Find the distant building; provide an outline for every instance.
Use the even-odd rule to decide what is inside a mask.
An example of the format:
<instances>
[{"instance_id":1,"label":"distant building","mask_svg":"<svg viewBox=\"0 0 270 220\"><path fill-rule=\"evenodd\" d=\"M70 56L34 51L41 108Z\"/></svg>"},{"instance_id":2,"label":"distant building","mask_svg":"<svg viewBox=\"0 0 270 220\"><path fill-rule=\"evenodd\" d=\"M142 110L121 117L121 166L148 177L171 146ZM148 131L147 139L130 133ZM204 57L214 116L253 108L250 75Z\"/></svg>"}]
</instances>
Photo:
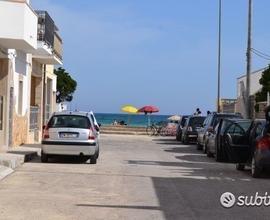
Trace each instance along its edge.
<instances>
[{"instance_id":1,"label":"distant building","mask_svg":"<svg viewBox=\"0 0 270 220\"><path fill-rule=\"evenodd\" d=\"M221 109L221 112L224 113L235 113L236 111L236 99L221 99L220 105Z\"/></svg>"},{"instance_id":2,"label":"distant building","mask_svg":"<svg viewBox=\"0 0 270 220\"><path fill-rule=\"evenodd\" d=\"M246 116L245 106L245 102L246 84L246 75L240 76L242 77L237 78L237 99L235 109L235 111L240 113L244 116ZM251 105L255 105L254 97L257 92L261 90L262 87L259 81L261 79L263 71L267 68L263 68L263 69L258 70L251 73L250 82L250 95L252 96L251 99L253 104ZM255 110L253 116L254 118L255 116Z\"/></svg>"}]
</instances>

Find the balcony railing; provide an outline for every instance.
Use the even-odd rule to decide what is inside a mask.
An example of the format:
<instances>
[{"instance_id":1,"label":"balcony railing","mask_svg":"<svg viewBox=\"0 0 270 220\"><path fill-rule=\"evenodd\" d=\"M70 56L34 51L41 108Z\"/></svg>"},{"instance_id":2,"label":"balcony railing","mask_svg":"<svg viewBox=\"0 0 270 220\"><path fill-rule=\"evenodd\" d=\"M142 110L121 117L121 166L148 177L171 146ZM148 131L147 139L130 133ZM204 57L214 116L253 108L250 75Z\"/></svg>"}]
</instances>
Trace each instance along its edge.
<instances>
[{"instance_id":1,"label":"balcony railing","mask_svg":"<svg viewBox=\"0 0 270 220\"><path fill-rule=\"evenodd\" d=\"M30 109L30 125L29 127L30 131L37 130L38 130L39 126L38 125L39 107L35 106L31 106Z\"/></svg>"},{"instance_id":2,"label":"balcony railing","mask_svg":"<svg viewBox=\"0 0 270 220\"><path fill-rule=\"evenodd\" d=\"M55 25L53 20L46 11L38 11L37 9L36 13L38 14L38 32L37 30L38 37L37 35L38 41L40 41L45 42L49 47L53 48L54 44L54 37L55 29Z\"/></svg>"}]
</instances>

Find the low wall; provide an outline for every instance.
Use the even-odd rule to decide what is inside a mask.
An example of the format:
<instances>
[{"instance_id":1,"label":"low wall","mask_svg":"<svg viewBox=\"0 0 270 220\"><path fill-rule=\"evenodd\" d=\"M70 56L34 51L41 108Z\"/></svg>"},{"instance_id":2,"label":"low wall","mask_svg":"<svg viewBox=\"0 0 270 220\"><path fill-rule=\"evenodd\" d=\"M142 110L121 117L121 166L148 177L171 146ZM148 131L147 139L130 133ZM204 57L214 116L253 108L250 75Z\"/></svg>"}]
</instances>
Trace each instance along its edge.
<instances>
[{"instance_id":1,"label":"low wall","mask_svg":"<svg viewBox=\"0 0 270 220\"><path fill-rule=\"evenodd\" d=\"M100 127L100 133L103 134L119 134L136 135L147 135L145 127L132 127L128 126L112 125L104 125Z\"/></svg>"}]
</instances>

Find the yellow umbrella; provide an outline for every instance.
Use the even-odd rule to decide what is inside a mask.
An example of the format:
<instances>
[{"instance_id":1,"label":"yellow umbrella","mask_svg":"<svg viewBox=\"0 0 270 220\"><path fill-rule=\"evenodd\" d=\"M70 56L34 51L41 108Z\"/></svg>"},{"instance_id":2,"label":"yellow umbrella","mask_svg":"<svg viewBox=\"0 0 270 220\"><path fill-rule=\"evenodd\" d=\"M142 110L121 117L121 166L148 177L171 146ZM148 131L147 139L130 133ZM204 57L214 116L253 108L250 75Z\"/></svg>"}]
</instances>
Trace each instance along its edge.
<instances>
[{"instance_id":1,"label":"yellow umbrella","mask_svg":"<svg viewBox=\"0 0 270 220\"><path fill-rule=\"evenodd\" d=\"M135 107L131 105L126 105L124 106L120 109L124 112L125 112L129 113L134 114L138 112L138 109Z\"/></svg>"},{"instance_id":2,"label":"yellow umbrella","mask_svg":"<svg viewBox=\"0 0 270 220\"><path fill-rule=\"evenodd\" d=\"M126 105L124 106L120 109L124 112L131 114L136 114L138 111L139 110L135 107L131 105ZM130 117L128 117L128 124L130 124Z\"/></svg>"}]
</instances>

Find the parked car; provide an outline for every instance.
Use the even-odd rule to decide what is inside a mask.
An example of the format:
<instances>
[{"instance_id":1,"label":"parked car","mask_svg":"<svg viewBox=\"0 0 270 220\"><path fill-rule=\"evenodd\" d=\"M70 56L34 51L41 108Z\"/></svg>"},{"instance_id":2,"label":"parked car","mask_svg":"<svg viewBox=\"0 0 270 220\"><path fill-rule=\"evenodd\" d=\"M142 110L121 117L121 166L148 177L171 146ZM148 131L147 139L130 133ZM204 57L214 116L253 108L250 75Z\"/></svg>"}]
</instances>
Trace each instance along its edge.
<instances>
[{"instance_id":1,"label":"parked car","mask_svg":"<svg viewBox=\"0 0 270 220\"><path fill-rule=\"evenodd\" d=\"M97 121L93 112L94 111L90 111L89 114L91 118L98 133L98 136L100 134L100 130L101 124L97 122Z\"/></svg>"},{"instance_id":2,"label":"parked car","mask_svg":"<svg viewBox=\"0 0 270 220\"><path fill-rule=\"evenodd\" d=\"M241 118L243 117L239 114L220 113L213 112L208 115L205 120L202 127L198 130L197 149L199 150L203 149L204 153L206 153L206 151L205 144L209 135L209 133L213 132L213 131L215 127L222 118Z\"/></svg>"},{"instance_id":3,"label":"parked car","mask_svg":"<svg viewBox=\"0 0 270 220\"><path fill-rule=\"evenodd\" d=\"M191 142L196 143L197 141L198 134L197 130L202 127L202 125L206 117L202 116L191 116L189 117L188 117L183 128L182 129L182 137L181 139L184 144L187 144Z\"/></svg>"},{"instance_id":4,"label":"parked car","mask_svg":"<svg viewBox=\"0 0 270 220\"><path fill-rule=\"evenodd\" d=\"M252 177L256 178L260 177L264 169L270 167L270 135L269 137L270 128L269 124L264 120L255 120L253 123L249 133L249 139L243 140L245 135L243 134L238 135L238 139L236 138L234 133L228 132L227 136L226 136L228 140L227 149L229 160L231 162L236 163L236 170L244 170L246 165L247 166L251 167L251 173ZM240 143L236 140L241 139Z\"/></svg>"},{"instance_id":5,"label":"parked car","mask_svg":"<svg viewBox=\"0 0 270 220\"><path fill-rule=\"evenodd\" d=\"M226 147L227 147L228 142L227 141L227 136L229 133L233 133L234 135L239 137L238 141L244 143L245 141L248 143L249 136L249 132L252 126L252 121L250 120L233 118L231 119L221 119L217 125L215 127L213 131L208 133L207 136L205 143L205 147L208 158L209 157L215 156L216 161L221 162L228 162L229 160ZM240 133L243 137L240 138Z\"/></svg>"},{"instance_id":6,"label":"parked car","mask_svg":"<svg viewBox=\"0 0 270 220\"><path fill-rule=\"evenodd\" d=\"M41 161L46 163L50 157L56 155L65 155L82 156L90 158L90 163L95 164L99 156L99 134L98 136L99 127L95 125L89 112L61 112L57 113L54 113L50 119L47 125L44 129L42 142Z\"/></svg>"},{"instance_id":7,"label":"parked car","mask_svg":"<svg viewBox=\"0 0 270 220\"><path fill-rule=\"evenodd\" d=\"M177 141L181 141L182 139L182 130L184 126L187 119L188 119L189 115L185 115L181 117L181 120L180 120L176 130L176 139Z\"/></svg>"}]
</instances>

